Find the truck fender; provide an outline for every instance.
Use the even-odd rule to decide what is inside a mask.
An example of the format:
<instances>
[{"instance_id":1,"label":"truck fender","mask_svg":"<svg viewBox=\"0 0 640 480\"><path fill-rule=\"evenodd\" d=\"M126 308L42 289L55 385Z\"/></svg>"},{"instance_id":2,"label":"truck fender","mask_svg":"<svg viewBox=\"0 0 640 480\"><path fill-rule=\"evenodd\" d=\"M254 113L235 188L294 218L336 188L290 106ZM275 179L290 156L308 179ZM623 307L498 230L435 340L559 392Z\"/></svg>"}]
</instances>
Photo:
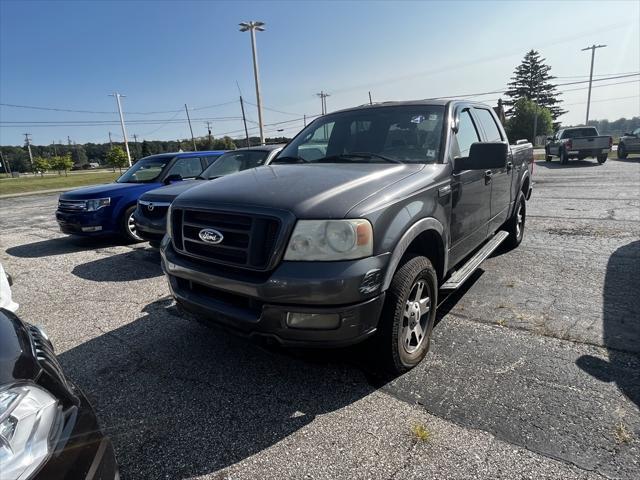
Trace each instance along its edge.
<instances>
[{"instance_id":1,"label":"truck fender","mask_svg":"<svg viewBox=\"0 0 640 480\"><path fill-rule=\"evenodd\" d=\"M448 239L445 239L444 228L441 222L434 218L428 217L420 220L413 224L403 235L397 244L393 251L387 267L383 284L382 291L386 291L390 285L394 274L402 258L413 241L421 234L426 231L431 230L435 231L443 240L444 248L444 265L443 272L447 272L448 258Z\"/></svg>"}]
</instances>

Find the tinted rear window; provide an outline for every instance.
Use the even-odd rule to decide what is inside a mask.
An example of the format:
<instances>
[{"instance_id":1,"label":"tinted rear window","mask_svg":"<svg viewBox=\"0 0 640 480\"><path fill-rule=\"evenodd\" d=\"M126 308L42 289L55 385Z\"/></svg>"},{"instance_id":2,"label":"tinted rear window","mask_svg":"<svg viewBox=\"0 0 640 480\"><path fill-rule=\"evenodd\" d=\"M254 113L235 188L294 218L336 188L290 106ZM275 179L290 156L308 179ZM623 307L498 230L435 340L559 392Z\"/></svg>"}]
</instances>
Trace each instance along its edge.
<instances>
[{"instance_id":1,"label":"tinted rear window","mask_svg":"<svg viewBox=\"0 0 640 480\"><path fill-rule=\"evenodd\" d=\"M583 128L567 130L563 133L563 138L576 138L580 137L599 136L595 128L591 127L592 128Z\"/></svg>"}]
</instances>

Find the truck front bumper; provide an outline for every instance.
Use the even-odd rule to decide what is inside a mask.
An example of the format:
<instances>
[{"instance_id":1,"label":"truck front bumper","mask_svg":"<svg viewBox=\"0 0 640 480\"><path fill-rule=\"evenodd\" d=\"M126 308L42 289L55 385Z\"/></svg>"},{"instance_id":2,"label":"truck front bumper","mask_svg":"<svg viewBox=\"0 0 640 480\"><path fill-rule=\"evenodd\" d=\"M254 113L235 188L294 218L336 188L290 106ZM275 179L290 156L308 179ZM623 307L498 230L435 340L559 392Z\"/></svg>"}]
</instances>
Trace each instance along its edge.
<instances>
[{"instance_id":1,"label":"truck front bumper","mask_svg":"<svg viewBox=\"0 0 640 480\"><path fill-rule=\"evenodd\" d=\"M271 274L247 275L202 262L196 262L175 252L167 237L161 246L162 266L167 276L172 294L178 303L186 310L205 320L210 320L242 334L272 338L284 345L310 347L337 347L358 343L376 332L385 296L381 290L384 273L389 258L388 254L358 260L341 262L283 262Z\"/></svg>"}]
</instances>

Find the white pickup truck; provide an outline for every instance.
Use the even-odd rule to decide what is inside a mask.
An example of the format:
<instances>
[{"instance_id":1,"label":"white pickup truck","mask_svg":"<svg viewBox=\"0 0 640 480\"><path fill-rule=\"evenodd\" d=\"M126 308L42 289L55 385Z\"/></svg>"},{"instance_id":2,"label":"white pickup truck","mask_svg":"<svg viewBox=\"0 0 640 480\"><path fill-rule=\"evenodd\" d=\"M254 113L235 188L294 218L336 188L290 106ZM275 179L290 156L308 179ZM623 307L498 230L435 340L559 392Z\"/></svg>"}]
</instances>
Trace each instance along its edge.
<instances>
[{"instance_id":1,"label":"white pickup truck","mask_svg":"<svg viewBox=\"0 0 640 480\"><path fill-rule=\"evenodd\" d=\"M548 137L548 141L545 147L545 157L546 161L551 161L554 155L560 158L560 164L567 164L569 159L577 158L581 160L588 157L592 157L596 158L599 164L603 164L607 158L612 146L612 137L605 135L599 135L596 127L584 126L561 129L552 137Z\"/></svg>"}]
</instances>

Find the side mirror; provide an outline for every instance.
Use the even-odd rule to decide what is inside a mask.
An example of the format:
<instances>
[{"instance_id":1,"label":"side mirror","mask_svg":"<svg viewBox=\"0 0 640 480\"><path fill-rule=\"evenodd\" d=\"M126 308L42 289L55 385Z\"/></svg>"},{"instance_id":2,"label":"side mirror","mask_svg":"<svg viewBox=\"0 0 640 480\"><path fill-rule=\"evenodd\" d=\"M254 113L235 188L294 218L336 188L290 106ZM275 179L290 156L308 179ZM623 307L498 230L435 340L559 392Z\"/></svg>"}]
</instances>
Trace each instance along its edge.
<instances>
[{"instance_id":1,"label":"side mirror","mask_svg":"<svg viewBox=\"0 0 640 480\"><path fill-rule=\"evenodd\" d=\"M506 167L508 148L508 144L500 142L478 142L471 145L468 157L459 157L454 160L454 171L458 172L466 170L484 170L502 168Z\"/></svg>"},{"instance_id":2,"label":"side mirror","mask_svg":"<svg viewBox=\"0 0 640 480\"><path fill-rule=\"evenodd\" d=\"M174 174L167 176L164 180L164 184L167 185L168 185L174 182L181 181L183 180L182 176L179 174Z\"/></svg>"}]
</instances>

